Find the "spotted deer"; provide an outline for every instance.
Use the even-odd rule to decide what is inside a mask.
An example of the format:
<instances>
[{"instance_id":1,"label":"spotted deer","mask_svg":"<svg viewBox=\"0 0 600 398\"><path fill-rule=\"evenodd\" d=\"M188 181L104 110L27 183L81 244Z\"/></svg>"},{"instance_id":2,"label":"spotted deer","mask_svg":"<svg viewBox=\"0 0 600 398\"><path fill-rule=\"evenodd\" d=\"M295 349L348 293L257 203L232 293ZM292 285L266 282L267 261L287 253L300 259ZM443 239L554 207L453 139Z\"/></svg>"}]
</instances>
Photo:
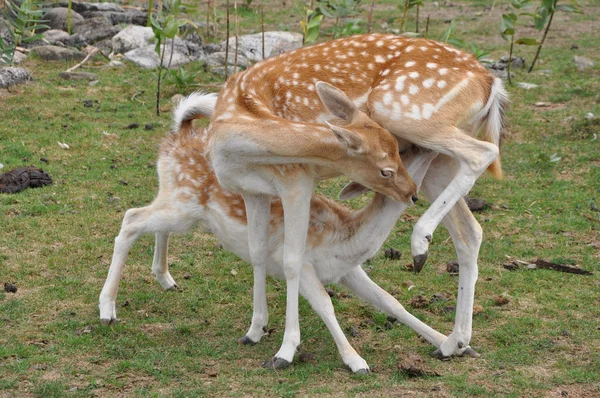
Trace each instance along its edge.
<instances>
[{"instance_id":1,"label":"spotted deer","mask_svg":"<svg viewBox=\"0 0 600 398\"><path fill-rule=\"evenodd\" d=\"M456 249L460 270L455 327L436 353L441 356L460 355L468 349L472 330L472 313L478 254L482 239L482 230L462 199L487 168L494 177L501 177L499 146L508 97L500 79L495 78L471 55L436 41L379 34L371 34L344 38L292 51L264 61L230 78L220 95L209 131L210 141L208 152L212 158L216 174L223 185L244 195L250 220L251 247L264 247L266 239L264 226L269 210L263 195L282 195L291 192L286 184L283 189L271 183L272 175L264 171L263 165L297 163L311 163L292 150L316 138L307 130L294 127L294 123L327 123L340 116L319 99L319 86L326 82L340 88L353 102L365 123L376 122L398 139L401 154L415 145L441 154L433 162L423 182L422 191L433 202L416 224L410 239L415 271L420 272L426 259L434 231L441 221L449 231ZM308 208L306 202L312 187L301 191L295 188L293 199L283 199L284 207L297 209L286 220L286 269L290 271L288 281L293 280L301 266ZM296 289L288 285L288 320L282 348L275 356L284 364L292 358L294 343L298 343ZM259 264L264 261L264 253L251 250L259 296L260 301L264 275ZM297 165L275 181L297 181ZM262 325L252 326L248 335L253 341ZM321 144L310 147L316 157L322 156ZM333 170L321 171L319 177L332 176L338 168Z\"/></svg>"},{"instance_id":2,"label":"spotted deer","mask_svg":"<svg viewBox=\"0 0 600 398\"><path fill-rule=\"evenodd\" d=\"M169 271L167 260L168 239L171 232L184 232L200 221L214 233L226 248L248 262L251 258L248 237L248 225L243 197L227 190L219 184L209 163L203 155L207 140L206 130L192 127L193 119L209 115L215 102L215 96L195 94L185 99L176 107L173 133L161 145L158 162L159 192L150 206L127 210L120 233L115 240L114 254L106 282L100 296L100 318L103 323L110 323L116 320L116 301L117 289L129 251L139 236L146 233L155 233L156 241L152 270L161 286L168 290L178 288ZM438 348L446 340L446 336L434 330L406 311L400 303L371 280L359 265L375 255L408 205L377 193L364 208L354 211L322 196L315 195L311 197L307 244L300 276L300 292L323 320L334 338L344 363L355 373L368 373L368 364L350 345L336 319L330 298L322 284L340 283L358 296L409 326ZM274 199L270 201L266 266L267 273L279 278L285 278L283 255L285 230L282 200ZM409 174L418 185L422 180L431 161L437 154L433 152L416 150L405 154L405 163ZM363 193L365 188L354 182L342 189L341 198L348 198Z\"/></svg>"}]
</instances>

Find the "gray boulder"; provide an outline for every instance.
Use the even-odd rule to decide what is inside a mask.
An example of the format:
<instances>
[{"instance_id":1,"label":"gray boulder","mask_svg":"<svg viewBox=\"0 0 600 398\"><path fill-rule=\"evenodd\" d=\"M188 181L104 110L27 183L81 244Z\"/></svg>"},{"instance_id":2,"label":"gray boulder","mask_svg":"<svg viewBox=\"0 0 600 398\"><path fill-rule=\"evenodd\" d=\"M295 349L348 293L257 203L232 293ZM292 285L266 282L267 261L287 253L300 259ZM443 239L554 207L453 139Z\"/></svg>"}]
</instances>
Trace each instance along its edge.
<instances>
[{"instance_id":1,"label":"gray boulder","mask_svg":"<svg viewBox=\"0 0 600 398\"><path fill-rule=\"evenodd\" d=\"M27 54L23 53L19 51L15 51L13 55L13 59L12 62L17 65L24 61L27 57Z\"/></svg>"},{"instance_id":2,"label":"gray boulder","mask_svg":"<svg viewBox=\"0 0 600 398\"><path fill-rule=\"evenodd\" d=\"M173 51L173 55L170 67L175 68L196 60L203 59L204 55L201 47L195 44L176 38ZM124 54L124 59L130 61L143 68L150 69L157 68L160 64L160 60L155 51L155 45L146 45L146 46L132 50ZM171 40L167 40L165 54L163 61L163 66L168 66L171 55Z\"/></svg>"},{"instance_id":3,"label":"gray boulder","mask_svg":"<svg viewBox=\"0 0 600 398\"><path fill-rule=\"evenodd\" d=\"M58 30L67 31L67 27L68 9L66 8L58 7L56 8L52 8L45 12L41 19L46 20L45 24L47 25L52 29ZM72 9L71 16L71 28L73 29L77 24L81 23L84 19L80 14L73 10Z\"/></svg>"},{"instance_id":4,"label":"gray boulder","mask_svg":"<svg viewBox=\"0 0 600 398\"><path fill-rule=\"evenodd\" d=\"M205 57L204 60L208 66L213 67L221 67L225 65L225 52L215 52ZM250 64L250 62L245 56L238 54L237 62L237 66L245 70ZM233 66L235 62L235 54L229 53L227 61L228 65Z\"/></svg>"},{"instance_id":5,"label":"gray boulder","mask_svg":"<svg viewBox=\"0 0 600 398\"><path fill-rule=\"evenodd\" d=\"M113 25L120 24L129 24L145 26L147 23L147 15L144 11L131 9L123 12L107 11L87 11L82 13L83 17L87 19L92 18L98 17L102 16L110 20Z\"/></svg>"},{"instance_id":6,"label":"gray boulder","mask_svg":"<svg viewBox=\"0 0 600 398\"><path fill-rule=\"evenodd\" d=\"M44 60L56 61L69 60L82 60L85 56L83 53L75 49L69 48L60 47L51 45L45 45L32 48L31 53L36 55Z\"/></svg>"},{"instance_id":7,"label":"gray boulder","mask_svg":"<svg viewBox=\"0 0 600 398\"><path fill-rule=\"evenodd\" d=\"M70 36L68 33L62 30L54 29L44 31L43 36L46 41L51 44L55 44L59 43L64 44L69 42Z\"/></svg>"},{"instance_id":8,"label":"gray boulder","mask_svg":"<svg viewBox=\"0 0 600 398\"><path fill-rule=\"evenodd\" d=\"M153 43L154 35L152 28L132 25L126 27L112 38L112 48L114 52L124 54L135 49L147 46Z\"/></svg>"},{"instance_id":9,"label":"gray boulder","mask_svg":"<svg viewBox=\"0 0 600 398\"><path fill-rule=\"evenodd\" d=\"M16 67L5 67L0 69L0 88L7 88L12 85L21 84L27 81L33 80L33 79L30 73L27 69Z\"/></svg>"},{"instance_id":10,"label":"gray boulder","mask_svg":"<svg viewBox=\"0 0 600 398\"><path fill-rule=\"evenodd\" d=\"M77 25L73 30L75 34L80 36L83 40L89 44L91 44L104 39L111 38L121 30L121 27L117 25L113 26L111 22L106 17L97 17L95 18L87 19Z\"/></svg>"},{"instance_id":11,"label":"gray boulder","mask_svg":"<svg viewBox=\"0 0 600 398\"><path fill-rule=\"evenodd\" d=\"M265 32L265 50L264 59L277 55L302 47L303 34L287 32ZM262 33L247 35L238 37L238 53L244 56L251 61L257 62L262 60ZM229 52L234 51L236 44L236 38L232 36L229 40ZM221 51L225 51L226 41L220 43Z\"/></svg>"},{"instance_id":12,"label":"gray boulder","mask_svg":"<svg viewBox=\"0 0 600 398\"><path fill-rule=\"evenodd\" d=\"M91 3L76 1L72 1L72 9L80 13L88 11L103 11L122 12L125 10L120 6L113 3ZM60 7L68 7L68 1L62 1L56 5Z\"/></svg>"}]
</instances>

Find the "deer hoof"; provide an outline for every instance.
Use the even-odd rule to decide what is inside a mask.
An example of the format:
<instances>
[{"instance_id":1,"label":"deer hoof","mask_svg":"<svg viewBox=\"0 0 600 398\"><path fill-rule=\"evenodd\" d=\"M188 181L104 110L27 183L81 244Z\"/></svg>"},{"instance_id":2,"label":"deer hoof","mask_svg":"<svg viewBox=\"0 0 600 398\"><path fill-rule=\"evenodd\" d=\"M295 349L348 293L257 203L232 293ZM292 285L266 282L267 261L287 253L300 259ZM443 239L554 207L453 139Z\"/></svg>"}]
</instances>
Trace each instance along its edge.
<instances>
[{"instance_id":1,"label":"deer hoof","mask_svg":"<svg viewBox=\"0 0 600 398\"><path fill-rule=\"evenodd\" d=\"M366 375L370 374L370 370L368 368L366 369L359 369L353 373L356 375Z\"/></svg>"},{"instance_id":2,"label":"deer hoof","mask_svg":"<svg viewBox=\"0 0 600 398\"><path fill-rule=\"evenodd\" d=\"M102 318L100 319L101 325L108 325L116 323L118 321L114 318L109 318L111 319L106 318Z\"/></svg>"},{"instance_id":3,"label":"deer hoof","mask_svg":"<svg viewBox=\"0 0 600 398\"><path fill-rule=\"evenodd\" d=\"M252 346L256 344L256 342L255 342L247 336L243 336L242 338L238 339L238 344L243 345L247 345Z\"/></svg>"},{"instance_id":4,"label":"deer hoof","mask_svg":"<svg viewBox=\"0 0 600 398\"><path fill-rule=\"evenodd\" d=\"M422 269L426 261L428 256L428 252L423 253L425 254L421 254L413 257L413 270L415 273L419 273Z\"/></svg>"},{"instance_id":5,"label":"deer hoof","mask_svg":"<svg viewBox=\"0 0 600 398\"><path fill-rule=\"evenodd\" d=\"M274 357L264 363L263 366L264 368L278 370L283 369L289 367L291 363L283 358L278 358Z\"/></svg>"},{"instance_id":6,"label":"deer hoof","mask_svg":"<svg viewBox=\"0 0 600 398\"><path fill-rule=\"evenodd\" d=\"M465 356L473 358L479 358L481 355L475 351L475 350L470 347L467 347L463 353L462 352L461 356Z\"/></svg>"}]
</instances>

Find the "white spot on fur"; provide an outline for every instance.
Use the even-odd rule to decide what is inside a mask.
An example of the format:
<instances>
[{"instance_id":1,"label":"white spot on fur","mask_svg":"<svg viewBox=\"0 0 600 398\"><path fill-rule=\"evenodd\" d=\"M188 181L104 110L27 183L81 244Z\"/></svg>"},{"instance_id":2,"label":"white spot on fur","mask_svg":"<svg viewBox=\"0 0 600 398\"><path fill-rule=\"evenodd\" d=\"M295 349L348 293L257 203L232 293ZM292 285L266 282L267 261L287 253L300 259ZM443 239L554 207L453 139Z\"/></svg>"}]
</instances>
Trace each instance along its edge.
<instances>
[{"instance_id":1,"label":"white spot on fur","mask_svg":"<svg viewBox=\"0 0 600 398\"><path fill-rule=\"evenodd\" d=\"M401 100L404 105L408 105L410 102L409 97L406 95L402 95L401 98Z\"/></svg>"},{"instance_id":2,"label":"white spot on fur","mask_svg":"<svg viewBox=\"0 0 600 398\"><path fill-rule=\"evenodd\" d=\"M411 72L410 71L409 76L414 79L415 78L419 77L419 73L417 72L413 72L415 71Z\"/></svg>"},{"instance_id":3,"label":"white spot on fur","mask_svg":"<svg viewBox=\"0 0 600 398\"><path fill-rule=\"evenodd\" d=\"M400 120L402 116L402 112L400 103L396 102L393 103L392 111L392 115L391 119L394 120Z\"/></svg>"},{"instance_id":4,"label":"white spot on fur","mask_svg":"<svg viewBox=\"0 0 600 398\"><path fill-rule=\"evenodd\" d=\"M434 69L437 68L438 65L435 63L428 63L427 62L426 67L430 69Z\"/></svg>"},{"instance_id":5,"label":"white spot on fur","mask_svg":"<svg viewBox=\"0 0 600 398\"><path fill-rule=\"evenodd\" d=\"M414 50L414 46L410 45L412 46L408 46L405 50L405 52L412 52L410 51Z\"/></svg>"},{"instance_id":6,"label":"white spot on fur","mask_svg":"<svg viewBox=\"0 0 600 398\"><path fill-rule=\"evenodd\" d=\"M441 80L437 82L437 87L441 89L445 87L447 84L445 80Z\"/></svg>"},{"instance_id":7,"label":"white spot on fur","mask_svg":"<svg viewBox=\"0 0 600 398\"><path fill-rule=\"evenodd\" d=\"M384 70L381 74L382 76L386 76L391 72L389 71L391 70L388 69Z\"/></svg>"},{"instance_id":8,"label":"white spot on fur","mask_svg":"<svg viewBox=\"0 0 600 398\"><path fill-rule=\"evenodd\" d=\"M435 109L434 110L434 105L428 103L423 105L423 116L425 119L429 119Z\"/></svg>"},{"instance_id":9,"label":"white spot on fur","mask_svg":"<svg viewBox=\"0 0 600 398\"><path fill-rule=\"evenodd\" d=\"M438 69L440 70L438 71L440 75L444 76L445 75L448 73L448 69L446 68L440 68L442 69Z\"/></svg>"},{"instance_id":10,"label":"white spot on fur","mask_svg":"<svg viewBox=\"0 0 600 398\"><path fill-rule=\"evenodd\" d=\"M423 86L426 88L431 88L435 81L434 79L430 78L423 81Z\"/></svg>"},{"instance_id":11,"label":"white spot on fur","mask_svg":"<svg viewBox=\"0 0 600 398\"><path fill-rule=\"evenodd\" d=\"M376 55L375 60L376 63L385 63L386 61L384 57L380 55Z\"/></svg>"},{"instance_id":12,"label":"white spot on fur","mask_svg":"<svg viewBox=\"0 0 600 398\"><path fill-rule=\"evenodd\" d=\"M382 40L380 40L376 42L376 46L378 47L382 47L384 43Z\"/></svg>"},{"instance_id":13,"label":"white spot on fur","mask_svg":"<svg viewBox=\"0 0 600 398\"><path fill-rule=\"evenodd\" d=\"M409 93L412 95L417 94L419 92L419 88L415 85L413 85L415 84L411 85L409 89Z\"/></svg>"},{"instance_id":14,"label":"white spot on fur","mask_svg":"<svg viewBox=\"0 0 600 398\"><path fill-rule=\"evenodd\" d=\"M396 91L402 91L404 87L404 83L407 77L408 76L402 75L404 76L400 76L397 78L395 87Z\"/></svg>"},{"instance_id":15,"label":"white spot on fur","mask_svg":"<svg viewBox=\"0 0 600 398\"><path fill-rule=\"evenodd\" d=\"M379 114L385 117L390 117L391 113L391 111L386 108L381 102L376 102L375 105L375 111Z\"/></svg>"},{"instance_id":16,"label":"white spot on fur","mask_svg":"<svg viewBox=\"0 0 600 398\"><path fill-rule=\"evenodd\" d=\"M463 88L468 85L469 80L468 78L463 80L460 83L455 86L446 94L439 100L435 107L436 112L437 111L444 105L459 95Z\"/></svg>"},{"instance_id":17,"label":"white spot on fur","mask_svg":"<svg viewBox=\"0 0 600 398\"><path fill-rule=\"evenodd\" d=\"M391 104L393 97L392 93L391 92L388 92L383 96L383 100L384 104L389 105Z\"/></svg>"},{"instance_id":18,"label":"white spot on fur","mask_svg":"<svg viewBox=\"0 0 600 398\"><path fill-rule=\"evenodd\" d=\"M405 67L411 67L415 65L417 63L414 61L409 61L405 63Z\"/></svg>"}]
</instances>

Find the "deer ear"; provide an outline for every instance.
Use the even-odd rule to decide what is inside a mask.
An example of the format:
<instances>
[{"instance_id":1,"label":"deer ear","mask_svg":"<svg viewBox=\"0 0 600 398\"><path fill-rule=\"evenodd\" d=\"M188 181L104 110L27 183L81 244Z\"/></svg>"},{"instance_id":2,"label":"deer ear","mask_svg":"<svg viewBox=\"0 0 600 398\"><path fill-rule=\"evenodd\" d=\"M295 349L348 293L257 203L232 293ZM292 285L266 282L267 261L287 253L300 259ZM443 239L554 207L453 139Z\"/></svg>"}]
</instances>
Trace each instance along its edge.
<instances>
[{"instance_id":1,"label":"deer ear","mask_svg":"<svg viewBox=\"0 0 600 398\"><path fill-rule=\"evenodd\" d=\"M328 112L336 117L344 120L350 122L356 118L358 114L358 109L355 104L351 101L343 91L325 82L320 81L316 83L316 90L318 95Z\"/></svg>"},{"instance_id":2,"label":"deer ear","mask_svg":"<svg viewBox=\"0 0 600 398\"><path fill-rule=\"evenodd\" d=\"M363 138L359 135L351 131L338 126L333 125L328 122L324 122L328 125L342 145L344 145L348 151L349 155L358 155L362 153L364 148L364 143Z\"/></svg>"},{"instance_id":3,"label":"deer ear","mask_svg":"<svg viewBox=\"0 0 600 398\"><path fill-rule=\"evenodd\" d=\"M369 191L369 189L360 184L355 182L352 182L348 184L339 192L338 197L339 200L349 200Z\"/></svg>"}]
</instances>

